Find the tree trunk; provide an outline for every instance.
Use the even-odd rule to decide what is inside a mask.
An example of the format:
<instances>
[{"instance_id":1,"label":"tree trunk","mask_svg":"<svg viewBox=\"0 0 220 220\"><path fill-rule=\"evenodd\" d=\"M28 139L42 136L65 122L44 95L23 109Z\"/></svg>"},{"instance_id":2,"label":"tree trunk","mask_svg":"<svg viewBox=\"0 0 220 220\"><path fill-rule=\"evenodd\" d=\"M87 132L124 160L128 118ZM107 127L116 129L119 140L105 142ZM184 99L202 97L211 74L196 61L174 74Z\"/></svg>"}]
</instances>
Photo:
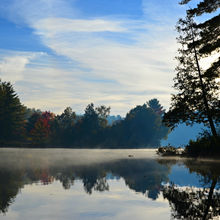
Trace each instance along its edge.
<instances>
[{"instance_id":1,"label":"tree trunk","mask_svg":"<svg viewBox=\"0 0 220 220\"><path fill-rule=\"evenodd\" d=\"M194 33L192 25L191 28L193 44L193 49L195 57L197 68L199 76L200 84L202 91L202 95L205 106L206 112L208 119L212 134L213 134L214 138L217 138L217 134L215 126L213 120L212 115L211 115L208 103L206 95L206 92L204 84L202 78L200 67L197 54L196 47L195 48Z\"/></svg>"},{"instance_id":2,"label":"tree trunk","mask_svg":"<svg viewBox=\"0 0 220 220\"><path fill-rule=\"evenodd\" d=\"M206 220L207 218L208 213L212 202L213 193L216 185L217 183L217 178L214 178L214 180L212 182L209 193L207 203L207 205L204 213L203 220Z\"/></svg>"}]
</instances>

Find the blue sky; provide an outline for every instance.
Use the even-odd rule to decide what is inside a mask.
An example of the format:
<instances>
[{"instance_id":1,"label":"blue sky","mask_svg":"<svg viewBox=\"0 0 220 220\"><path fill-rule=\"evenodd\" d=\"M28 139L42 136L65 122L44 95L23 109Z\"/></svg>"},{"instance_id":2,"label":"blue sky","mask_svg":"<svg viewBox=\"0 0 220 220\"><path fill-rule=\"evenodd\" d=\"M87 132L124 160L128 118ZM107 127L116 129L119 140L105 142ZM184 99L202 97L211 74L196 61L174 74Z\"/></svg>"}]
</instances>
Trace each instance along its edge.
<instances>
[{"instance_id":1,"label":"blue sky","mask_svg":"<svg viewBox=\"0 0 220 220\"><path fill-rule=\"evenodd\" d=\"M78 113L82 113L88 103L94 102L96 106L103 104L111 107L111 113L125 115L127 111L138 104L142 104L152 98L158 98L167 109L170 101L170 95L173 91L172 86L172 79L175 75L174 70L176 64L174 58L177 49L175 27L177 19L185 14L185 6L179 6L177 1L169 0L165 1L161 0L56 0L1 0L0 11L0 26L1 30L0 41L0 78L4 81L11 81L22 102L29 107L34 107L59 113L63 111L65 107L70 106Z\"/></svg>"}]
</instances>

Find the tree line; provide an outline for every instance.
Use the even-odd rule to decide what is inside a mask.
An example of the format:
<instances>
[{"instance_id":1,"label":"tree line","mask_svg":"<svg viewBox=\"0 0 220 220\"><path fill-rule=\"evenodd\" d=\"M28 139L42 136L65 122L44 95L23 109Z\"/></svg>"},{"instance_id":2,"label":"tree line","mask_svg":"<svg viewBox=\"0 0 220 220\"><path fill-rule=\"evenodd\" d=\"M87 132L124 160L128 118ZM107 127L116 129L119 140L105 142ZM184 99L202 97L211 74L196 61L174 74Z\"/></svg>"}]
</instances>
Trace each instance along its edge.
<instances>
[{"instance_id":1,"label":"tree line","mask_svg":"<svg viewBox=\"0 0 220 220\"><path fill-rule=\"evenodd\" d=\"M124 119L114 121L113 123L108 124L108 118L110 114L110 108L103 105L96 107L91 103L86 107L83 115L78 115L68 106L63 113L57 115L48 111L43 112L39 110L29 109L21 104L18 96L9 82L4 82L0 81L0 143L2 147L10 145L15 147L19 146L40 147L67 147L88 148L101 147L119 148L156 147L160 145L160 140L166 137L170 129L162 124L162 117L165 113L163 108L157 99L153 99L142 105L137 106L129 111Z\"/></svg>"}]
</instances>

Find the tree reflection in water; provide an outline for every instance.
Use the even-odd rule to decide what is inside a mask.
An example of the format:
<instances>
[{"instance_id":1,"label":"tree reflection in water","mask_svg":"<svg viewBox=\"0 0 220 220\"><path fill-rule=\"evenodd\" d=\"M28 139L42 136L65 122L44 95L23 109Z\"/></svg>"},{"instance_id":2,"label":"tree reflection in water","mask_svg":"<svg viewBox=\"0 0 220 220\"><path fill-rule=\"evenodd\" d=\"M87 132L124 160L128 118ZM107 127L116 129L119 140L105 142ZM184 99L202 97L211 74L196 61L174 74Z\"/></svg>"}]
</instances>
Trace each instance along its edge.
<instances>
[{"instance_id":1,"label":"tree reflection in water","mask_svg":"<svg viewBox=\"0 0 220 220\"><path fill-rule=\"evenodd\" d=\"M8 172L6 171L0 170L0 212L5 213L7 212L9 206L13 203L15 198L19 191L19 190L23 185L21 177L22 176L21 173Z\"/></svg>"},{"instance_id":2,"label":"tree reflection in water","mask_svg":"<svg viewBox=\"0 0 220 220\"><path fill-rule=\"evenodd\" d=\"M205 220L219 218L220 212L220 197L219 184L220 180L219 175L219 163L209 162L199 162L191 160L184 161L184 165L188 168L190 172L196 172L200 177L200 181L204 188L192 187L181 187L174 184L174 183L163 186L163 194L164 198L168 200L171 207L172 212L172 216L174 219Z\"/></svg>"},{"instance_id":3,"label":"tree reflection in water","mask_svg":"<svg viewBox=\"0 0 220 220\"><path fill-rule=\"evenodd\" d=\"M210 219L220 215L220 191L218 191L220 179L220 163L209 162L205 161L186 160L176 161L172 159L165 159L158 160L151 158L121 158L98 161L85 161L74 159L71 154L69 159L57 157L56 159L47 155L43 158L42 154L39 156L28 151L23 157L20 153L15 160L14 156L1 155L5 160L0 160L0 212L6 213L9 207L14 201L21 188L28 184L39 183L46 185L58 181L62 183L64 189L69 190L75 190L71 188L76 180L80 180L86 193L90 195L95 191L103 192L110 190L109 179L122 179L129 189L142 194L153 200L157 199L161 192L166 200L168 200L171 207L172 217L176 219ZM184 170L187 169L191 173L196 173L200 179L201 186L182 187L175 184L175 177L173 184L169 184L169 175L172 171L172 167L179 163ZM47 158L53 158L50 160Z\"/></svg>"},{"instance_id":4,"label":"tree reflection in water","mask_svg":"<svg viewBox=\"0 0 220 220\"><path fill-rule=\"evenodd\" d=\"M16 167L0 167L4 171L0 171L0 212L6 213L9 206L13 203L14 199L19 192L26 184L39 183L45 185L53 183L55 180L61 182L64 189L70 189L74 184L74 180L81 180L86 193L90 194L94 191L100 191L98 192L108 191L109 189L108 179L115 178L120 178L124 179L125 183L128 187L136 192L141 193L154 200L157 198L161 190L162 184L160 183L168 181L169 169L165 166L152 159L120 159L109 162L95 163L87 165L71 165L71 163L67 165L59 163L51 165L46 164L39 166L23 166L23 165Z\"/></svg>"}]
</instances>

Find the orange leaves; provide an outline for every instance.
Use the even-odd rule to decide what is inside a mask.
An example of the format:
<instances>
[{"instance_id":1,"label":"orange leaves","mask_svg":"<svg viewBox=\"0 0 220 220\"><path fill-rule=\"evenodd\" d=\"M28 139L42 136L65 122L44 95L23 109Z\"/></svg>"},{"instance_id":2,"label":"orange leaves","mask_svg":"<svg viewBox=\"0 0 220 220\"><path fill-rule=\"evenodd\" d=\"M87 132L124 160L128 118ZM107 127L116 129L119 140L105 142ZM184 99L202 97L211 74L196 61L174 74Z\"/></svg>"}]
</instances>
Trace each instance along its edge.
<instances>
[{"instance_id":1,"label":"orange leaves","mask_svg":"<svg viewBox=\"0 0 220 220\"><path fill-rule=\"evenodd\" d=\"M34 125L34 127L30 132L31 137L33 142L38 144L42 144L48 141L49 137L51 133L51 127L50 123L53 119L54 120L55 115L52 113L47 111L42 113L41 117L38 118Z\"/></svg>"}]
</instances>

